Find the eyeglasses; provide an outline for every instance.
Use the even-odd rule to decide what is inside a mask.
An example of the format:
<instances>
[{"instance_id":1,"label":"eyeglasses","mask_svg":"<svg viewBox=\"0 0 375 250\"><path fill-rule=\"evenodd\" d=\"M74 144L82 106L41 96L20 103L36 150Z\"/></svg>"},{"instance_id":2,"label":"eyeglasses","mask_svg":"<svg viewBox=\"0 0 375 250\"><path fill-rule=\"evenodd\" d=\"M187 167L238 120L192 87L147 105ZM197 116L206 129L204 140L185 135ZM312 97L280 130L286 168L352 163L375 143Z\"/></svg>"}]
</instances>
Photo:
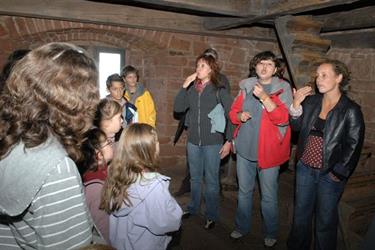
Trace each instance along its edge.
<instances>
[{"instance_id":1,"label":"eyeglasses","mask_svg":"<svg viewBox=\"0 0 375 250\"><path fill-rule=\"evenodd\" d=\"M105 144L101 146L100 145L100 149L102 149L106 147L107 146L111 146L112 147L114 143L114 140L111 138L107 138Z\"/></svg>"}]
</instances>

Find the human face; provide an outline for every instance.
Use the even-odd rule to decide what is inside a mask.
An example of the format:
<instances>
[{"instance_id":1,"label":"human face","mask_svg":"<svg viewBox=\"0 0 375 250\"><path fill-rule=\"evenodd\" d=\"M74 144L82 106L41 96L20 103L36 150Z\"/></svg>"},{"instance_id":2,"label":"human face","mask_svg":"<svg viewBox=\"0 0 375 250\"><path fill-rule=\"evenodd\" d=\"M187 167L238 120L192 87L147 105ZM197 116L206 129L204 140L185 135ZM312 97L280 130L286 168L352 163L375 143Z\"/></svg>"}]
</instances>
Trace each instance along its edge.
<instances>
[{"instance_id":1,"label":"human face","mask_svg":"<svg viewBox=\"0 0 375 250\"><path fill-rule=\"evenodd\" d=\"M339 87L339 85L342 80L342 76L341 74L337 75L333 68L331 64L322 64L317 68L316 77L316 84L318 89L320 93L324 94L334 92L340 92Z\"/></svg>"},{"instance_id":2,"label":"human face","mask_svg":"<svg viewBox=\"0 0 375 250\"><path fill-rule=\"evenodd\" d=\"M210 66L202 59L200 59L197 63L196 70L198 80L199 79L204 83L210 80L212 70Z\"/></svg>"},{"instance_id":3,"label":"human face","mask_svg":"<svg viewBox=\"0 0 375 250\"><path fill-rule=\"evenodd\" d=\"M105 162L108 162L112 160L113 158L114 149L113 148L113 141L109 139L106 139L100 146L100 150L101 156Z\"/></svg>"},{"instance_id":4,"label":"human face","mask_svg":"<svg viewBox=\"0 0 375 250\"><path fill-rule=\"evenodd\" d=\"M110 119L101 121L101 128L105 133L108 136L106 137L110 137L117 133L121 128L123 121L122 116L121 118L121 113L119 113L115 115Z\"/></svg>"},{"instance_id":5,"label":"human face","mask_svg":"<svg viewBox=\"0 0 375 250\"><path fill-rule=\"evenodd\" d=\"M135 87L137 83L137 75L134 73L131 73L127 74L124 78L124 79L126 83L129 87Z\"/></svg>"},{"instance_id":6,"label":"human face","mask_svg":"<svg viewBox=\"0 0 375 250\"><path fill-rule=\"evenodd\" d=\"M123 82L115 81L113 81L109 89L110 94L114 100L119 101L122 99L124 90L124 86Z\"/></svg>"},{"instance_id":7,"label":"human face","mask_svg":"<svg viewBox=\"0 0 375 250\"><path fill-rule=\"evenodd\" d=\"M272 79L272 77L276 72L277 68L276 67L275 62L270 59L266 59L268 60L262 60L255 66L256 73L262 84L266 84L271 83Z\"/></svg>"}]
</instances>

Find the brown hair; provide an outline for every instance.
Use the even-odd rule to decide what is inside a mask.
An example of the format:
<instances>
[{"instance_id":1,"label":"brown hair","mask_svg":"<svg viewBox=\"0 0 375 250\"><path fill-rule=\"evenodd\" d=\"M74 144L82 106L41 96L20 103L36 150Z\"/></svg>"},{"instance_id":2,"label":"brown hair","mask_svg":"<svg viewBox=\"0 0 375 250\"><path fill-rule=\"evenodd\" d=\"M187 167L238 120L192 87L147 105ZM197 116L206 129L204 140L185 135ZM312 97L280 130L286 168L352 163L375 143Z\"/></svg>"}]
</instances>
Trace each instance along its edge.
<instances>
[{"instance_id":1,"label":"brown hair","mask_svg":"<svg viewBox=\"0 0 375 250\"><path fill-rule=\"evenodd\" d=\"M216 59L213 55L204 53L197 57L196 61L196 65L197 64L199 60L203 60L205 62L209 65L211 69L210 80L215 86L217 88L221 88L225 86L220 82L219 83L218 77L220 70L219 66Z\"/></svg>"},{"instance_id":2,"label":"brown hair","mask_svg":"<svg viewBox=\"0 0 375 250\"><path fill-rule=\"evenodd\" d=\"M97 155L97 151L101 152L102 145L101 147L101 145L107 142L107 138L105 133L97 127L94 127L88 131L85 135L85 139L82 144L81 148L83 155L82 161L78 162L77 163L78 168L81 175L82 177L85 172L89 170L94 172L98 170L99 167L98 162Z\"/></svg>"},{"instance_id":3,"label":"brown hair","mask_svg":"<svg viewBox=\"0 0 375 250\"><path fill-rule=\"evenodd\" d=\"M128 205L132 205L128 197L127 190L131 184L135 183L142 174L143 171L154 172L158 169L159 160L158 139L156 131L153 127L147 124L136 123L129 126L122 134L111 164L108 170L108 176L103 188L100 208L110 213L119 209L124 201Z\"/></svg>"},{"instance_id":4,"label":"brown hair","mask_svg":"<svg viewBox=\"0 0 375 250\"><path fill-rule=\"evenodd\" d=\"M323 64L328 64L332 66L333 70L337 76L341 74L342 76L342 80L340 83L339 87L341 92L345 93L348 91L350 82L350 77L351 73L346 65L342 62L338 60L332 59L327 59L327 58L321 61L320 60L318 67Z\"/></svg>"},{"instance_id":5,"label":"brown hair","mask_svg":"<svg viewBox=\"0 0 375 250\"><path fill-rule=\"evenodd\" d=\"M56 136L65 148L71 158L76 161L81 158L80 146L85 132L91 127L96 105L99 99L97 84L98 77L97 70L94 60L87 55L81 48L69 43L50 43L33 50L17 63L7 81L3 92L0 97L0 157L3 158L20 140L24 143L26 148L31 148L39 145L46 141L50 134Z\"/></svg>"},{"instance_id":6,"label":"brown hair","mask_svg":"<svg viewBox=\"0 0 375 250\"><path fill-rule=\"evenodd\" d=\"M109 98L105 98L101 100L100 101L97 107L94 120L94 125L100 128L101 128L101 122L104 120L109 120L113 118L116 114L122 113L122 108L120 104L114 100L113 100Z\"/></svg>"}]
</instances>

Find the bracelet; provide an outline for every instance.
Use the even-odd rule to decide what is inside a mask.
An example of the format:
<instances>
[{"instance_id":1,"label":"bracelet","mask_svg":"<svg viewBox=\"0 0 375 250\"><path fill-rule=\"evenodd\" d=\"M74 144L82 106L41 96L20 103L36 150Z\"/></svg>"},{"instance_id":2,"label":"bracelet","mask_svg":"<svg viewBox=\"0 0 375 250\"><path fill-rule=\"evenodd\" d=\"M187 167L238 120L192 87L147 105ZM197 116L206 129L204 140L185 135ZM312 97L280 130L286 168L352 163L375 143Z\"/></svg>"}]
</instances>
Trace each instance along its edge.
<instances>
[{"instance_id":1,"label":"bracelet","mask_svg":"<svg viewBox=\"0 0 375 250\"><path fill-rule=\"evenodd\" d=\"M262 103L269 98L270 98L267 94L265 98L260 98L260 100Z\"/></svg>"}]
</instances>

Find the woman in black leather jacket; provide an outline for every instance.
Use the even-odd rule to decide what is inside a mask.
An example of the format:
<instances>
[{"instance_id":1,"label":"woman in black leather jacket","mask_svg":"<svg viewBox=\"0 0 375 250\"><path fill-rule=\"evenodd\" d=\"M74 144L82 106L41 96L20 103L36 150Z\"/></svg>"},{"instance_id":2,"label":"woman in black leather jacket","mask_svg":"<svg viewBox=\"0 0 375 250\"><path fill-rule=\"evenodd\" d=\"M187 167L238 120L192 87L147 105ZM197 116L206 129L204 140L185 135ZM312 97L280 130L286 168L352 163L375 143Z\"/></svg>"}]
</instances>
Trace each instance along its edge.
<instances>
[{"instance_id":1,"label":"woman in black leather jacket","mask_svg":"<svg viewBox=\"0 0 375 250\"><path fill-rule=\"evenodd\" d=\"M360 106L346 96L345 91L349 82L350 73L346 65L339 61L327 59L318 66L316 76L316 83L319 93L314 95L310 86L302 87L294 93L294 99L289 111L291 116L290 120L293 130L299 131L299 138L297 151L296 184L296 191L293 224L288 241L288 249L310 249L311 238L312 218L315 213L315 249L336 249L338 216L338 203L347 181L357 165L364 138L364 122Z\"/></svg>"}]
</instances>

